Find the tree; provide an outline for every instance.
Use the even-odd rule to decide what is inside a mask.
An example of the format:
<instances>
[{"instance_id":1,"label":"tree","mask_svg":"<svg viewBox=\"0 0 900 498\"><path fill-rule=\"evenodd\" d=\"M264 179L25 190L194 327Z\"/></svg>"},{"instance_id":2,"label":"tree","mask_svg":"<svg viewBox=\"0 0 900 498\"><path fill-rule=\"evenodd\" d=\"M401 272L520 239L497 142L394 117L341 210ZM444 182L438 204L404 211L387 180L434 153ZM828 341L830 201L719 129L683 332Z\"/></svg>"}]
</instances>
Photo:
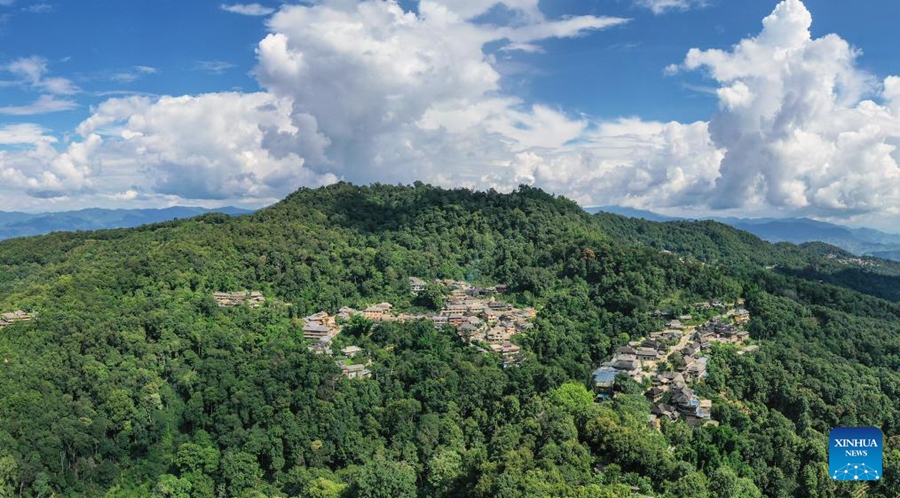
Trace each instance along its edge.
<instances>
[{"instance_id":1,"label":"tree","mask_svg":"<svg viewBox=\"0 0 900 498\"><path fill-rule=\"evenodd\" d=\"M375 459L360 467L354 474L354 482L352 490L353 496L361 498L416 498L416 477L415 470L406 463L400 463L382 459Z\"/></svg>"}]
</instances>

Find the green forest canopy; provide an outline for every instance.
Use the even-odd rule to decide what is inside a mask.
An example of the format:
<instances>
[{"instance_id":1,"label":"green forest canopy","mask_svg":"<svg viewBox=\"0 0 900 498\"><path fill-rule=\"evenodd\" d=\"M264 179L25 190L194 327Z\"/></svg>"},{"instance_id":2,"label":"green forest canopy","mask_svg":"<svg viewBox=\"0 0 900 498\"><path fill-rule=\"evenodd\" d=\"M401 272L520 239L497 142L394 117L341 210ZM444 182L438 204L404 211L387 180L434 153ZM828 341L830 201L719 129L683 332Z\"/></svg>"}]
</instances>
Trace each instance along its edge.
<instances>
[{"instance_id":1,"label":"green forest canopy","mask_svg":"<svg viewBox=\"0 0 900 498\"><path fill-rule=\"evenodd\" d=\"M441 189L425 185L363 187L342 183L314 190L304 189L251 216L232 218L219 214L132 229L57 234L0 242L0 311L35 311L37 319L0 329L0 496L317 497L715 497L853 497L860 485L838 485L827 477L827 432L837 425L874 425L886 434L885 480L868 485L866 497L898 496L900 485L900 265L870 258L860 260L830 246L773 244L714 222L661 224L603 214L587 215L573 202L525 186L510 194ZM739 356L728 346L712 350L709 378L695 389L712 400L719 427L664 423L660 432L648 426L649 402L624 384L616 398L596 404L587 383L591 371L618 346L662 327L649 312L661 306L684 312L696 301L744 297L752 314L751 335L762 347L757 354ZM503 369L499 359L465 346L451 330L436 330L430 323L352 324L336 340L365 348L372 361L372 380L344 380L332 360L309 353L293 317L387 300L407 310L421 305L409 291L408 276L463 279L484 284L509 283L512 301L540 309L534 329L516 338L528 355L520 366ZM268 297L294 303L289 307L219 309L211 293L261 288Z\"/></svg>"}]
</instances>

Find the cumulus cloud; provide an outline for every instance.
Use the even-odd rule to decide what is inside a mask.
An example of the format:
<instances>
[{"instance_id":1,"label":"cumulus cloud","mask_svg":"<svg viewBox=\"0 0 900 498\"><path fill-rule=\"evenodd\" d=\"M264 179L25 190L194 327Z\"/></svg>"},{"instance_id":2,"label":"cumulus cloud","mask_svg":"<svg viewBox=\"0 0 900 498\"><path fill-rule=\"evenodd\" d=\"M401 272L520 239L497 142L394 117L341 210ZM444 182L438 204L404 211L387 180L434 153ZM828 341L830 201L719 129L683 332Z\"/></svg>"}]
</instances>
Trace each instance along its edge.
<instances>
[{"instance_id":1,"label":"cumulus cloud","mask_svg":"<svg viewBox=\"0 0 900 498\"><path fill-rule=\"evenodd\" d=\"M264 127L290 136L298 131L290 122L290 113L286 103L266 93L243 94L235 93L220 93L195 96L165 97L155 100L143 96L110 100L100 105L89 119L79 126L78 133L83 136L102 135L107 142L104 153L119 162L123 168L142 168L148 180L147 187L158 193L198 199L214 199L252 197L265 198L283 196L298 185L320 185L337 181L333 174L318 175L306 168L304 156L316 155L323 144L310 141L308 150L297 150L277 158L262 147Z\"/></svg>"},{"instance_id":2,"label":"cumulus cloud","mask_svg":"<svg viewBox=\"0 0 900 498\"><path fill-rule=\"evenodd\" d=\"M250 16L268 16L275 12L275 9L261 5L257 3L253 3L251 4L221 4L220 8L225 11L238 14Z\"/></svg>"},{"instance_id":3,"label":"cumulus cloud","mask_svg":"<svg viewBox=\"0 0 900 498\"><path fill-rule=\"evenodd\" d=\"M390 0L324 0L314 3L284 6L266 22L270 34L258 43L255 75L264 90L256 93L225 93L159 98L141 96L111 99L97 106L78 129L79 140L60 146L61 151L31 135L33 150L5 152L0 158L0 171L6 185L23 185L36 195L83 195L123 201L190 199L259 201L279 198L300 185L315 186L343 179L359 182L407 182L423 180L442 185L508 190L523 182L565 194L586 205L619 204L645 208L700 211L737 209L762 214L808 215L837 218L896 215L900 201L900 175L896 149L900 139L900 77L879 80L857 67L858 51L836 35L811 37L812 16L800 0L783 0L763 22L762 31L727 50L692 49L670 72L703 72L720 104L715 117L694 123L648 122L637 117L607 118L577 115L552 105L529 102L505 90L496 50L538 50L547 38L583 36L627 22L623 19L591 16L546 19L535 0L476 1L472 0L422 0L413 12ZM513 14L503 26L486 23L482 15L499 5ZM30 81L43 81L45 70L23 65L19 73ZM657 2L660 9L677 8L682 2Z\"/></svg>"},{"instance_id":4,"label":"cumulus cloud","mask_svg":"<svg viewBox=\"0 0 900 498\"><path fill-rule=\"evenodd\" d=\"M500 75L484 46L491 42L536 43L549 38L582 36L589 32L624 23L624 19L580 15L560 20L545 20L534 1L477 2L456 0L447 2L421 1L418 13L406 11L394 1L328 2L312 5L286 6L268 22L272 33L259 43L257 77L270 92L290 100L299 124L312 118L329 142L326 166L355 181L407 181L416 177L455 180L478 169L470 154L451 141L462 130L489 155L500 158L512 151L539 146L557 146L576 137L585 123L567 118L564 113L540 106L527 107L518 98L500 94ZM468 22L499 3L521 14L516 25L496 26ZM290 148L291 143L278 139L279 146Z\"/></svg>"},{"instance_id":5,"label":"cumulus cloud","mask_svg":"<svg viewBox=\"0 0 900 498\"><path fill-rule=\"evenodd\" d=\"M703 71L717 84L721 112L712 118L709 126L710 136L717 147L725 152L715 189L710 194L709 203L712 208L733 208L762 205L797 213L822 214L849 214L896 208L900 203L900 170L897 163L896 147L900 141L900 115L896 106L896 78L889 78L881 85L856 65L857 50L835 34L813 39L810 33L812 15L800 0L784 0L763 22L763 30L758 36L741 41L730 50L690 50L680 68L689 71ZM877 103L879 86L883 86L882 103Z\"/></svg>"}]
</instances>

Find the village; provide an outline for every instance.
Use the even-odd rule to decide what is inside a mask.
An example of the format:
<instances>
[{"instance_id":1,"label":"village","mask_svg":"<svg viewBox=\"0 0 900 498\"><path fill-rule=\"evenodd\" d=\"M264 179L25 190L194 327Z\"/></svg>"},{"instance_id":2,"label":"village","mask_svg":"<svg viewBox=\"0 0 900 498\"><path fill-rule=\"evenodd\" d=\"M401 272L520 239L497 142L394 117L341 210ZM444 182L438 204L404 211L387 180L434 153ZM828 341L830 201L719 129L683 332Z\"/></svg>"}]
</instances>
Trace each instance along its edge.
<instances>
[{"instance_id":1,"label":"village","mask_svg":"<svg viewBox=\"0 0 900 498\"><path fill-rule=\"evenodd\" d=\"M684 315L674 317L670 310L657 310L651 313L653 317L667 320L663 329L618 348L610 359L599 366L592 374L593 385L598 401L615 396L614 386L619 376L626 376L645 388L644 394L652 404L649 423L659 429L664 418L674 421L683 420L690 425L718 424L712 417L712 400L699 398L690 386L707 378L707 352L713 342L730 343L740 346L739 354L753 353L759 347L748 344L749 334L745 329L751 315L743 306L743 300L728 304L714 300L691 305L699 317ZM513 337L532 328L537 311L533 308L518 309L499 298L508 291L506 286L482 287L455 280L434 280L447 297L443 306L437 313L415 314L397 312L390 302L373 304L363 309L343 307L334 315L321 311L301 319L303 338L310 341L308 348L311 353L333 357L343 376L349 379L364 379L372 376L371 361L361 347L349 346L337 350L332 344L343 328L355 315L377 323L428 320L437 328L452 326L462 341L480 350L498 355L505 368L517 365L523 358L522 349L511 341ZM220 307L261 306L267 302L259 290L231 293L215 293L213 297ZM408 282L412 293L418 297L430 284L419 277L410 277Z\"/></svg>"},{"instance_id":2,"label":"village","mask_svg":"<svg viewBox=\"0 0 900 498\"><path fill-rule=\"evenodd\" d=\"M614 396L613 386L621 374L646 387L645 396L653 403L649 423L659 430L663 417L675 422L680 419L692 426L718 423L712 419L712 400L698 398L689 386L707 377L707 358L704 354L714 342L729 343L741 346L738 355L756 351L758 346L746 344L750 334L743 328L749 321L750 313L742 307L743 301L739 300L734 307L725 312L727 306L718 301L696 303L692 306L700 313L715 309L724 312L707 321L697 320L691 315L683 315L669 320L664 330L656 332L617 349L615 355L594 371L592 377L598 401ZM653 312L654 317L671 317L671 313L667 310ZM696 325L685 324L698 321L703 322Z\"/></svg>"},{"instance_id":3,"label":"village","mask_svg":"<svg viewBox=\"0 0 900 498\"><path fill-rule=\"evenodd\" d=\"M446 279L433 281L447 293L445 304L437 313L425 314L396 313L391 303L385 302L371 305L361 310L343 306L334 316L322 311L305 317L302 321L302 332L304 339L310 340L309 351L318 354L333 356L335 352L331 342L341 333L342 325L356 315L376 323L392 322L431 321L436 328L452 326L462 340L473 347L499 355L505 367L514 366L522 360L521 348L511 342L512 337L533 327L531 320L538 314L534 308L519 309L497 298L508 290L505 285L486 287L474 286L466 282ZM365 360L364 351L354 345L340 350L340 356L336 363L346 378L359 379L371 377L372 373L367 367L371 364ZM219 306L225 308L241 306L260 307L267 301L258 290L232 293L215 293L213 297ZM417 277L409 277L409 283L412 294L420 295L429 283Z\"/></svg>"}]
</instances>

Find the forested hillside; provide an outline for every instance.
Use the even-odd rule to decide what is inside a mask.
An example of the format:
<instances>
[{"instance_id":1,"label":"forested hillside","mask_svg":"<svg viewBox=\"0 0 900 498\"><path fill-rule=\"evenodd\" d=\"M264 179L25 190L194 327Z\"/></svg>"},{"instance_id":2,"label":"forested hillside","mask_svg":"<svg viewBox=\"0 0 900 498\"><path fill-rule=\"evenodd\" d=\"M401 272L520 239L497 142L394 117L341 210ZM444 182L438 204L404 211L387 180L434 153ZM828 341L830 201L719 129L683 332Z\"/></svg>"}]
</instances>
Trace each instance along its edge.
<instances>
[{"instance_id":1,"label":"forested hillside","mask_svg":"<svg viewBox=\"0 0 900 498\"><path fill-rule=\"evenodd\" d=\"M35 313L34 320L0 328L0 497L555 497L859 497L861 483L837 484L828 478L827 433L835 425L875 425L885 433L885 480L869 484L864 496L885 498L900 495L900 279L896 267L877 259L854 259L834 248L773 245L715 222L656 224L607 214L589 215L573 202L525 186L510 195L426 187L360 186L344 184L296 192L277 205L238 219L219 214L138 228L15 239L0 243L0 312L22 310ZM713 401L714 424L695 427L665 420L658 431L647 423L651 406L634 383L617 382L613 399L595 402L590 372L618 347L663 326L652 312L663 307L686 314L697 301L745 299L752 316L749 331L761 350L742 356L730 345L712 348L708 378L694 388ZM309 352L296 317L387 301L399 309L424 311L435 304L412 295L408 277L463 279L478 285L509 284L508 301L539 309L533 329L516 337L525 361L505 369L500 358L464 344L450 327L436 329L430 322L378 323L355 318L336 339L338 346L360 346L371 361L370 379L345 379L332 359ZM218 308L213 292L260 289L268 300L264 307Z\"/></svg>"}]
</instances>

